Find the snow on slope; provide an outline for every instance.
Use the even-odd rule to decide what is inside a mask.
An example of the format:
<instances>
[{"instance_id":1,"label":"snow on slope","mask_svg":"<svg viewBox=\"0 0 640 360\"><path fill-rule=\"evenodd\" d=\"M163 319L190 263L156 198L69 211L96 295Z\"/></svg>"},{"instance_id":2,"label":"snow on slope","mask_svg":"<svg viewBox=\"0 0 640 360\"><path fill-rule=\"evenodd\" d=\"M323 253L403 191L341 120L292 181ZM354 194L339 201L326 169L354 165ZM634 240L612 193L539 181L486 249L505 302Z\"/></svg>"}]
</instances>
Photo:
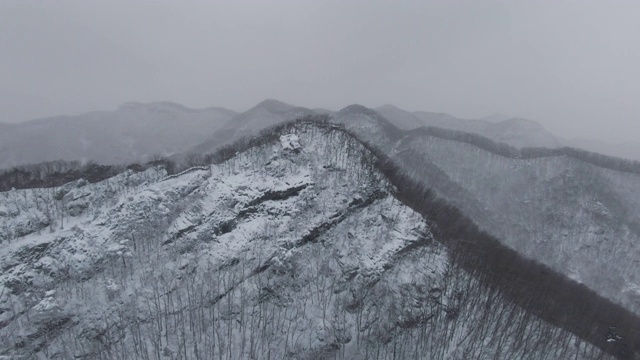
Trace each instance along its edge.
<instances>
[{"instance_id":1,"label":"snow on slope","mask_svg":"<svg viewBox=\"0 0 640 360\"><path fill-rule=\"evenodd\" d=\"M219 130L209 136L208 139L198 144L187 152L191 154L204 154L211 153L220 147L231 143L243 137L256 135L262 130L282 122L289 121L309 115L319 114L311 110L300 107L296 107L274 99L266 99L250 109L232 118Z\"/></svg>"},{"instance_id":2,"label":"snow on slope","mask_svg":"<svg viewBox=\"0 0 640 360\"><path fill-rule=\"evenodd\" d=\"M396 141L393 136L380 136L394 131L382 122L373 120L372 110L364 108L350 121L367 125L350 127L359 137L376 145L400 164L405 171L459 209L483 229L522 254L547 265L635 312L640 314L640 294L636 290L640 283L640 265L636 260L640 255L640 196L640 179L638 175L607 169L567 156L547 156L534 159L509 158L461 141L443 139L417 130ZM496 124L515 123L505 129L539 128L539 124L517 119ZM495 134L509 134L503 129ZM350 120L346 117L341 121L348 124ZM358 120L364 118L371 120L365 122Z\"/></svg>"},{"instance_id":3,"label":"snow on slope","mask_svg":"<svg viewBox=\"0 0 640 360\"><path fill-rule=\"evenodd\" d=\"M392 196L394 190L372 166L373 156L345 132L302 124L283 129L276 142L254 147L221 164L195 168L159 180L153 170L139 174L126 174L94 185L70 184L61 192L57 189L38 206L57 207L61 224L14 238L3 238L0 259L0 356L38 358L284 358L305 359L328 358L412 358L425 356L432 359L479 358L564 356L606 359L606 355L572 335L552 327L503 300L490 289L451 264L446 249L435 241L424 219ZM49 190L35 189L3 194L0 199L3 209L33 207L33 200ZM21 215L9 210L2 215L3 221L19 221ZM507 323L493 314L511 314ZM520 340L504 334L524 332ZM554 342L562 338L568 346Z\"/></svg>"},{"instance_id":4,"label":"snow on slope","mask_svg":"<svg viewBox=\"0 0 640 360\"><path fill-rule=\"evenodd\" d=\"M640 179L638 175L602 168L567 156L552 156L533 159L515 159L495 154L466 143L426 136L404 138L396 147L396 157L417 180L431 177L423 171L442 172L442 179L431 182L430 186L452 201L485 230L502 240L506 244L531 258L536 259L588 286L605 296L640 314L640 293L633 291L640 283L640 265L637 260L640 255L640 190ZM457 187L456 194L446 191L447 187Z\"/></svg>"},{"instance_id":5,"label":"snow on slope","mask_svg":"<svg viewBox=\"0 0 640 360\"><path fill-rule=\"evenodd\" d=\"M351 105L342 109L331 118L332 122L343 124L349 130L361 136L360 137L382 149L388 151L390 145L402 136L402 132L388 120L377 112L360 105Z\"/></svg>"}]
</instances>

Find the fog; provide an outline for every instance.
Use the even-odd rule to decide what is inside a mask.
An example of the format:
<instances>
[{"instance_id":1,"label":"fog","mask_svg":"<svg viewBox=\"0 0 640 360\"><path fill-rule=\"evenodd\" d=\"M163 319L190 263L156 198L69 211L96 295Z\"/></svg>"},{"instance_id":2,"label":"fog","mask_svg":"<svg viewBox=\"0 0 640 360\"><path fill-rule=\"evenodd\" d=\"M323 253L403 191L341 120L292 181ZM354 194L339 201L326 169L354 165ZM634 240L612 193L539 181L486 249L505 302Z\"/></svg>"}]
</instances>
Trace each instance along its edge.
<instances>
[{"instance_id":1,"label":"fog","mask_svg":"<svg viewBox=\"0 0 640 360\"><path fill-rule=\"evenodd\" d=\"M383 2L379 1L232 1L207 2L167 1L1 1L0 6L0 122L16 122L39 117L113 109L124 102L169 100L193 107L223 106L240 112L268 97L302 106L338 109L353 102L372 107L390 103L408 110L439 111L466 118L480 118L497 112L536 120L559 136L591 138L613 142L640 140L640 46L640 2L626 1L526 1Z\"/></svg>"}]
</instances>

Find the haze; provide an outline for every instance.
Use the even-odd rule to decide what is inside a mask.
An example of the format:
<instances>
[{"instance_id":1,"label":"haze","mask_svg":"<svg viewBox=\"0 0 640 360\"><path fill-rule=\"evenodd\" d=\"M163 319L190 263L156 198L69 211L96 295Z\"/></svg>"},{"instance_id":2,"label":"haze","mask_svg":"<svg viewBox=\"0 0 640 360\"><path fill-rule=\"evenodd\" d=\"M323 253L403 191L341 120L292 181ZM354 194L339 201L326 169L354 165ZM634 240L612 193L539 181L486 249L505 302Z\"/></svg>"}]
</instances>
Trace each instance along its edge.
<instances>
[{"instance_id":1,"label":"haze","mask_svg":"<svg viewBox=\"0 0 640 360\"><path fill-rule=\"evenodd\" d=\"M391 103L405 109L444 112L460 117L478 118L498 112L536 120L559 136L570 138L593 138L611 142L640 141L640 47L640 3L615 1L446 2L406 1L402 2L332 1L143 2L139 1L4 1L0 3L0 122L16 122L39 117L113 109L124 102L170 100L192 107L222 106L241 111L266 98L274 98L300 106L336 109L356 102L371 107Z\"/></svg>"}]
</instances>

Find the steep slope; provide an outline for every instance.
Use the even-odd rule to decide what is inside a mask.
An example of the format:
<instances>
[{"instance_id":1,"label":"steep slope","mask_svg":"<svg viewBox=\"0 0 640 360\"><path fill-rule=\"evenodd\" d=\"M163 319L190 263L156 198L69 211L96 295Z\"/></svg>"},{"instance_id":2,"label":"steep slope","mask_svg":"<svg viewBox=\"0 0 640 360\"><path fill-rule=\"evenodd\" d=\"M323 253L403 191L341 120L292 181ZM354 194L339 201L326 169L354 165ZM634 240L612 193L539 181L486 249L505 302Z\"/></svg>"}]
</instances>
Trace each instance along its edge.
<instances>
[{"instance_id":1,"label":"steep slope","mask_svg":"<svg viewBox=\"0 0 640 360\"><path fill-rule=\"evenodd\" d=\"M296 107L274 99L266 99L247 111L239 114L231 119L218 131L208 137L209 138L188 151L189 154L207 154L213 152L222 146L227 145L241 138L258 134L261 130L282 122L296 119L308 115L317 114L312 110L300 107Z\"/></svg>"},{"instance_id":2,"label":"steep slope","mask_svg":"<svg viewBox=\"0 0 640 360\"><path fill-rule=\"evenodd\" d=\"M377 112L361 105L354 104L344 108L331 117L331 121L335 123L342 124L351 132L357 134L369 142L386 151L390 151L390 145L402 137L403 133L387 119Z\"/></svg>"},{"instance_id":3,"label":"steep slope","mask_svg":"<svg viewBox=\"0 0 640 360\"><path fill-rule=\"evenodd\" d=\"M73 116L64 116L30 121L13 125L0 132L0 169L24 164L60 160L87 160L110 164L128 163L149 160L155 155L168 155L178 152L183 152L202 141L210 134L221 128L236 113L222 108L190 109L181 105L165 102L148 104L128 103L111 112L96 112Z\"/></svg>"},{"instance_id":4,"label":"steep slope","mask_svg":"<svg viewBox=\"0 0 640 360\"><path fill-rule=\"evenodd\" d=\"M519 282L497 283L470 267L435 238L432 223L394 197L398 190L378 169L380 160L339 126L303 123L283 125L240 149L240 153L213 165L162 178L162 169L123 175L98 184L75 183L51 191L39 189L2 193L3 225L15 221L31 211L49 208L50 230L43 227L7 240L0 261L1 269L0 355L45 358L296 358L411 358L452 359L475 358L608 358L606 351L620 358L633 358L634 343L630 349L615 330L604 331L588 321L598 316L587 304L574 304L585 331L600 348L594 347L581 338L543 320L549 317L545 307L534 311L535 297L521 296L518 302L508 299ZM570 329L575 315L548 318ZM561 292L543 297L556 303L553 314L562 309ZM626 328L610 312L602 311L626 338Z\"/></svg>"},{"instance_id":5,"label":"steep slope","mask_svg":"<svg viewBox=\"0 0 640 360\"><path fill-rule=\"evenodd\" d=\"M343 116L335 121L367 125L347 127L363 139L378 146L416 180L435 191L437 195L456 207L486 231L529 258L540 261L626 307L640 313L640 247L640 170L640 166L616 159L571 149L521 151L476 135L433 128L415 129L396 142L397 137L379 135L396 133L387 122L380 121L370 109L358 108L360 115ZM535 123L527 126L537 127Z\"/></svg>"},{"instance_id":6,"label":"steep slope","mask_svg":"<svg viewBox=\"0 0 640 360\"><path fill-rule=\"evenodd\" d=\"M640 173L629 172L634 166L621 166L624 162L573 150L541 153L523 157L514 148L512 153L493 150L460 140L439 137L432 133L423 132L409 135L396 145L394 156L414 178L426 182L443 197L449 200L487 231L500 239L506 244L531 258L536 259L567 275L640 314L640 265L637 261L640 251Z\"/></svg>"},{"instance_id":7,"label":"steep slope","mask_svg":"<svg viewBox=\"0 0 640 360\"><path fill-rule=\"evenodd\" d=\"M404 191L388 182L378 157L340 127L331 124L299 122L278 127L215 164L162 178L163 169L124 174L97 184L77 182L55 190L39 189L0 193L2 228L40 210L51 223L3 240L0 285L0 355L35 358L291 358L295 359L478 358L579 358L583 359L634 358L635 344L626 340L626 325L608 311L601 312L619 330L604 331L591 321L600 314L589 307L596 299L576 307L584 331L579 337L563 329L575 327L576 315L558 317L564 289L538 298L521 296L519 302L509 298L521 282L497 283L471 268L434 236L434 228L445 228L425 218L393 195ZM535 311L531 308L541 299L553 301ZM588 337L598 348L584 341Z\"/></svg>"}]
</instances>

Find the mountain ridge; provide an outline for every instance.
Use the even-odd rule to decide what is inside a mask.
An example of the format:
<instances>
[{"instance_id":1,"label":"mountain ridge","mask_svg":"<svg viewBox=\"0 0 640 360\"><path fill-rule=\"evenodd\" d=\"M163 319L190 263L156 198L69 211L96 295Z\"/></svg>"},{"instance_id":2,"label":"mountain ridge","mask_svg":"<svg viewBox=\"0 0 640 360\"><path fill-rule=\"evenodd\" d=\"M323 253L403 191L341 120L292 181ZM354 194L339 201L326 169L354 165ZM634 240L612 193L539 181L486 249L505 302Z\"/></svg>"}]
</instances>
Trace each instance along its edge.
<instances>
[{"instance_id":1,"label":"mountain ridge","mask_svg":"<svg viewBox=\"0 0 640 360\"><path fill-rule=\"evenodd\" d=\"M244 136L253 136L263 129L279 122L310 114L320 114L335 117L337 112L325 109L310 109L296 106L273 99L267 99L247 110L240 113L220 107L191 108L169 101L161 101L148 103L136 102L125 103L112 112L100 111L70 116L58 116L36 119L14 124L10 123L0 124L5 136L0 135L0 168L57 160L74 161L92 161L104 164L118 164L149 160L155 156L172 156L178 160L204 153L209 153ZM423 126L433 126L474 133L517 147L576 147L613 156L638 160L636 145L614 145L592 141L574 141L556 138L537 123L530 120L497 115L475 120L459 119L447 114L421 111L410 112L389 104L377 107L377 112L403 130L410 130ZM186 119L193 117L208 117L218 125L201 123L182 128L167 124L166 118ZM106 140L76 129L83 126L93 126ZM148 126L146 131L141 128L144 119L155 119L159 132ZM114 116L127 118L127 124L114 122ZM148 139L152 133L160 139L152 145ZM23 148L29 141L38 144L35 149ZM180 140L172 140L168 133L177 134ZM134 131L150 133L130 135ZM118 154L109 158L108 153Z\"/></svg>"},{"instance_id":2,"label":"mountain ridge","mask_svg":"<svg viewBox=\"0 0 640 360\"><path fill-rule=\"evenodd\" d=\"M495 142L475 134L435 128L423 128L407 133L399 140L378 135L383 131L381 125L378 130L369 128L351 128L362 138L380 146L384 153L399 163L417 181L421 181L456 206L467 216L475 220L482 229L524 255L542 262L588 285L600 293L635 311L640 313L640 270L634 259L640 252L637 246L640 240L640 219L636 215L640 209L640 198L632 195L640 192L638 175L640 163L569 148L552 149L536 148L519 149ZM615 257L615 263L595 254L600 253ZM566 250L557 252L556 246ZM616 238L615 244L607 243Z\"/></svg>"},{"instance_id":3,"label":"mountain ridge","mask_svg":"<svg viewBox=\"0 0 640 360\"><path fill-rule=\"evenodd\" d=\"M580 312L559 316L566 308L535 305L554 298L576 284L557 284L561 292L543 291L549 296L517 296L524 306L540 309L538 315L565 326L577 326L600 316L619 326L612 336L607 323L597 320L598 327L582 326L594 333L579 333L602 348L598 351L578 338L541 321L534 326L551 330L541 343L540 335L526 330L532 319L496 292L480 284L502 278L492 276L480 281L467 270L482 263L445 253L436 241L453 240L465 234L482 243L480 234L451 208L428 199L430 192L418 192L397 168L375 149L359 142L342 127L328 123L310 124L303 122L280 125L252 141L236 143L234 151L225 152L209 167L193 168L171 177L149 178L154 172L124 175L109 182L120 194L114 205L104 191L108 182L93 187L75 182L64 187L62 198L66 230L55 229L50 242L17 240L26 247L11 246L14 251L0 258L5 266L9 259L24 259L22 263L42 266L37 275L56 269L56 261L70 261L71 269L88 269L80 260L109 255L95 275L71 274L82 286L92 290L96 313L75 305L73 295L45 286L44 291L34 290L38 298L24 309L33 320L25 324L23 314L9 320L39 332L24 334L21 345L10 351L46 351L50 354L67 354L84 342L82 353L95 357L114 346L137 352L193 354L194 349L212 357L222 350L227 354L258 351L247 340L265 341L260 327L248 329L258 309L268 314L302 304L296 294L317 287L325 289L310 293L322 305L324 299L338 298L333 313L346 318L323 317L321 309L298 314L322 327L318 335L288 323L310 339L308 349L289 348L283 336L266 338L283 346L263 350L284 356L280 349L293 352L289 356L335 356L342 358L397 353L407 358L419 350L437 360L468 354L483 356L549 354L595 358L609 357L603 350L618 358L630 358L637 349L623 320L614 312L588 310L598 302L580 302ZM167 313L186 317L187 321L210 316L208 308L220 313L216 321L206 322L217 332L235 334L236 342L199 342L171 320L157 326L152 314ZM393 193L426 206L427 222L423 223L389 194ZM158 271L165 276L138 282L132 279L154 272L140 271L153 264L146 251L158 248ZM11 295L16 305L22 277L33 274L11 264ZM134 293L153 304L154 294L168 301L157 310L141 308L127 296ZM99 234L94 226L112 235L87 255L81 244ZM422 331L431 331L432 343L425 337L425 347L398 340L416 336ZM178 294L183 294L189 309L204 309L204 313L178 311ZM156 333L161 335L156 346L136 345L136 335L151 340ZM83 258L67 257L59 249L73 244ZM334 277L340 281L305 285L308 271L324 282ZM534 284L556 284L549 273L541 278L532 272ZM499 336L516 331L523 331L521 340L510 342ZM203 282L203 269L210 280L221 279L218 290ZM380 170L396 183L390 188L374 169ZM101 316L109 316L112 327L99 327ZM283 226L261 228L268 221L285 221ZM514 266L514 262L488 262L485 266ZM325 259L328 263L321 272L313 259ZM164 338L164 325L178 336ZM62 323L62 334L46 325ZM30 204L37 191L25 195L25 204ZM125 337L111 345L122 327ZM253 244L244 256L241 244ZM308 220L288 223L294 215ZM48 260L44 261L40 248L45 245ZM459 274L458 278L443 278L447 272ZM510 314L511 321L505 324L501 314ZM210 328L197 326L191 330L197 333ZM44 333L54 340L42 343ZM379 323L370 321L386 313ZM129 315L132 307L139 321ZM377 195L377 189L387 192L386 196ZM451 265L458 261L465 270ZM159 220L169 215L166 225ZM225 312L227 304L235 310ZM104 247L106 254L95 253Z\"/></svg>"}]
</instances>

